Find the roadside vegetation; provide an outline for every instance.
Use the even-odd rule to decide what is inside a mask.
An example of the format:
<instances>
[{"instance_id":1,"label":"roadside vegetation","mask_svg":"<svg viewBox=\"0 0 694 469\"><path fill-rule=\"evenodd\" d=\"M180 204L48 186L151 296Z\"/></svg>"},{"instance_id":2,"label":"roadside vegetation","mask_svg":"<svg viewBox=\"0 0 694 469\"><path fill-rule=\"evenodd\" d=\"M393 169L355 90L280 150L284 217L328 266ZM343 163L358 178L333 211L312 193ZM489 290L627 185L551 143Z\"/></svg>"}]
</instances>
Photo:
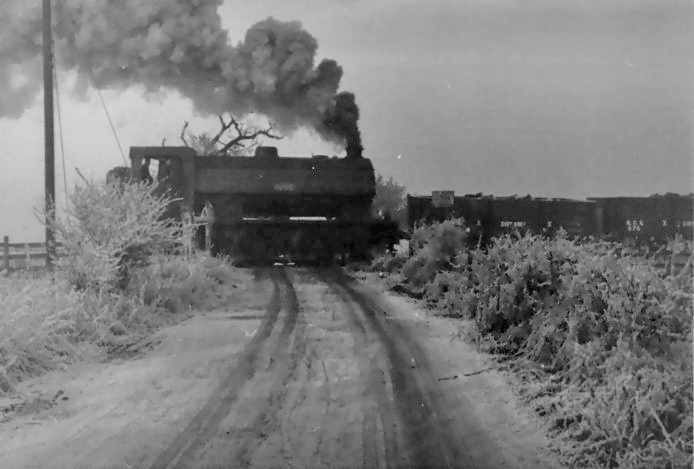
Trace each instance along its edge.
<instances>
[{"instance_id":1,"label":"roadside vegetation","mask_svg":"<svg viewBox=\"0 0 694 469\"><path fill-rule=\"evenodd\" d=\"M406 188L391 177L387 178L381 174L377 174L375 180L375 195L372 206L373 213L377 218L385 217L397 222L402 229L405 229L407 224L407 212L406 208L407 200L407 193Z\"/></svg>"},{"instance_id":2,"label":"roadside vegetation","mask_svg":"<svg viewBox=\"0 0 694 469\"><path fill-rule=\"evenodd\" d=\"M185 319L193 309L213 308L227 298L235 282L235 273L224 261L199 253L186 252L186 244L191 228L163 218L171 199L157 194L153 186L114 179L103 184L84 180L71 196L69 213L62 219L55 221L54 226L63 251L54 272L4 274L0 279L0 398L13 396L19 382L82 359L104 359L127 350L159 327Z\"/></svg>"},{"instance_id":3,"label":"roadside vegetation","mask_svg":"<svg viewBox=\"0 0 694 469\"><path fill-rule=\"evenodd\" d=\"M411 256L388 256L375 260L374 269L389 273L388 281L400 290L427 301L439 314L466 320L472 340L484 351L494 353L523 379L522 394L547 421L554 435L564 441L565 455L571 467L649 468L688 468L692 466L692 299L693 287L691 246L680 241L672 243L654 257L646 258L618 244L593 241L574 242L560 234L550 239L534 235L497 237L486 247L478 245L460 219L423 227L413 233ZM689 252L689 260L684 266L674 261Z\"/></svg>"}]
</instances>

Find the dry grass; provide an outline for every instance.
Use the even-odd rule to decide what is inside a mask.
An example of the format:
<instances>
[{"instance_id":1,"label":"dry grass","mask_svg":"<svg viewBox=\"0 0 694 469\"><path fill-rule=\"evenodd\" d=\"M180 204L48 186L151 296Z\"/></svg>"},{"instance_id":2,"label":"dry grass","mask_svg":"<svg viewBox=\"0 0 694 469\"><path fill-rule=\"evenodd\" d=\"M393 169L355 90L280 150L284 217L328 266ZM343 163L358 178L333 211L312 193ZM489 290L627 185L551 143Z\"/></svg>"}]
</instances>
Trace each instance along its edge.
<instances>
[{"instance_id":1,"label":"dry grass","mask_svg":"<svg viewBox=\"0 0 694 469\"><path fill-rule=\"evenodd\" d=\"M74 291L64 282L55 282L47 275L42 277L25 275L20 273L5 277L0 277L0 395L11 392L17 382L55 368L93 351L86 344L93 341L99 329L94 311L89 311L81 300L82 295Z\"/></svg>"},{"instance_id":2,"label":"dry grass","mask_svg":"<svg viewBox=\"0 0 694 469\"><path fill-rule=\"evenodd\" d=\"M136 270L130 283L125 291L112 291L76 290L59 270L54 277L48 274L14 274L0 278L0 396L11 394L19 382L66 365L77 360L104 358L112 350L126 342L141 339L163 325L183 320L194 310L212 309L227 301L236 284L235 270L221 259L214 259L202 254L189 258L174 256L162 256L155 259L147 266Z\"/></svg>"}]
</instances>

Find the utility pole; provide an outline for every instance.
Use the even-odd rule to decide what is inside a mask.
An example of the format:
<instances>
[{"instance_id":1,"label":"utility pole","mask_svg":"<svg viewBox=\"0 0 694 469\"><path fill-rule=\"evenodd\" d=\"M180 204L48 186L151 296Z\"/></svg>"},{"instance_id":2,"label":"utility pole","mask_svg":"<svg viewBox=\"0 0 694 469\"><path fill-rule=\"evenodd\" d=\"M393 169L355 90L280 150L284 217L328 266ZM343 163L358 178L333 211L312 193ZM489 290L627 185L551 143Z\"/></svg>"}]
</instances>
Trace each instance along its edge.
<instances>
[{"instance_id":1,"label":"utility pole","mask_svg":"<svg viewBox=\"0 0 694 469\"><path fill-rule=\"evenodd\" d=\"M51 12L51 0L43 0L43 64L44 86L44 130L45 152L45 199L46 227L45 236L47 253L46 260L46 266L51 270L55 254L54 235L52 221L55 215L55 182L54 159L54 126L53 103L53 74Z\"/></svg>"}]
</instances>

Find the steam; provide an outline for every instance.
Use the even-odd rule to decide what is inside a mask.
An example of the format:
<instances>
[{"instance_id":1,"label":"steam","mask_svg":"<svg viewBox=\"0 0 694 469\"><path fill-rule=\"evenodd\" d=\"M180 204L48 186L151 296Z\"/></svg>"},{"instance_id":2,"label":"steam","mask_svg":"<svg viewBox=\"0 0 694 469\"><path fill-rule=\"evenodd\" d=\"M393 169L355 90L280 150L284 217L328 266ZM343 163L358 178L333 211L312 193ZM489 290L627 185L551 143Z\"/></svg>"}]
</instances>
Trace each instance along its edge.
<instances>
[{"instance_id":1,"label":"steam","mask_svg":"<svg viewBox=\"0 0 694 469\"><path fill-rule=\"evenodd\" d=\"M343 69L333 60L325 59L316 65L317 40L297 22L284 22L269 18L259 22L249 29L240 43L232 46L217 11L222 0L65 0L55 3L53 14L56 63L61 67L78 72L78 91L84 92L92 84L101 88L124 89L140 85L149 93L171 88L191 100L201 114L218 114L229 112L239 117L255 112L265 114L285 132L304 126L314 129L324 138L360 151L361 141L357 125L359 111L352 93L338 92ZM22 0L2 0L0 9L0 82L0 117L18 117L34 101L41 88L41 3Z\"/></svg>"}]
</instances>

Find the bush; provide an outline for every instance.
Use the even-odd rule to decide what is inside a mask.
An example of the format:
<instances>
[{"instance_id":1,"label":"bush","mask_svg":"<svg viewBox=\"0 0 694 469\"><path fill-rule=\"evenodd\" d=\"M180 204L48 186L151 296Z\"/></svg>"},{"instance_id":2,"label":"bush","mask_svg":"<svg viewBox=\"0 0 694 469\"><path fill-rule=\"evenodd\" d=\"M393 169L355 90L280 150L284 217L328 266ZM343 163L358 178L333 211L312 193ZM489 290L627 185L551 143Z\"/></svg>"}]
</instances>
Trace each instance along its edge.
<instances>
[{"instance_id":1,"label":"bush","mask_svg":"<svg viewBox=\"0 0 694 469\"><path fill-rule=\"evenodd\" d=\"M29 278L18 274L0 279L0 396L11 391L15 384L27 378L38 375L90 353L89 343L96 343L107 330L107 321L102 309L108 301L104 298L75 291L64 281L45 278Z\"/></svg>"},{"instance_id":2,"label":"bush","mask_svg":"<svg viewBox=\"0 0 694 469\"><path fill-rule=\"evenodd\" d=\"M149 266L136 270L127 293L137 298L143 304L156 306L169 313L180 313L194 308L209 309L217 306L224 291L231 287L235 287L233 271L223 259L212 258L204 254L198 254L192 257L170 256L162 256L155 258Z\"/></svg>"},{"instance_id":3,"label":"bush","mask_svg":"<svg viewBox=\"0 0 694 469\"><path fill-rule=\"evenodd\" d=\"M374 258L371 264L371 271L391 273L401 270L403 266L408 259L406 256L399 254L392 254L388 252Z\"/></svg>"},{"instance_id":4,"label":"bush","mask_svg":"<svg viewBox=\"0 0 694 469\"><path fill-rule=\"evenodd\" d=\"M419 289L433 280L439 271L449 269L454 265L466 242L466 234L461 220L448 220L443 222L418 228L413 234L410 244L413 255L403 264L402 273L406 281Z\"/></svg>"},{"instance_id":5,"label":"bush","mask_svg":"<svg viewBox=\"0 0 694 469\"><path fill-rule=\"evenodd\" d=\"M424 292L424 298L430 302L437 304L444 315L454 317L463 317L466 306L467 307L464 284L460 274L456 272L444 271L436 274L433 280L426 285Z\"/></svg>"},{"instance_id":6,"label":"bush","mask_svg":"<svg viewBox=\"0 0 694 469\"><path fill-rule=\"evenodd\" d=\"M179 249L184 241L183 226L164 216L172 199L166 195L156 196L156 186L142 183L114 180L104 183L95 183L83 179L84 184L76 187L70 198L70 209L66 217L53 222L56 233L66 255L57 262L74 288L103 290L124 289L128 282L133 268L147 265L153 256Z\"/></svg>"},{"instance_id":7,"label":"bush","mask_svg":"<svg viewBox=\"0 0 694 469\"><path fill-rule=\"evenodd\" d=\"M211 309L219 306L231 288L235 287L233 269L222 260L200 254L192 257L170 256L156 256L148 265L133 270L130 283L124 290L110 291L83 289L76 291L59 269L54 278L47 277L31 278L19 274L0 278L0 397L12 391L17 383L83 358L102 356L125 344L140 340L142 336L164 325L184 319L191 309Z\"/></svg>"},{"instance_id":8,"label":"bush","mask_svg":"<svg viewBox=\"0 0 694 469\"><path fill-rule=\"evenodd\" d=\"M406 198L407 192L404 186L398 183L392 178L387 179L378 173L375 180L375 196L373 200L372 207L373 215L379 218L387 218L396 221L403 230L407 223Z\"/></svg>"},{"instance_id":9,"label":"bush","mask_svg":"<svg viewBox=\"0 0 694 469\"><path fill-rule=\"evenodd\" d=\"M170 199L155 196L152 186L113 180L105 184L87 183L76 189L71 198L72 209L67 218L53 222L64 248L64 257L57 263L55 275L16 274L0 278L0 397L13 392L17 383L82 358L101 356L138 341L146 334L162 326L185 318L183 314L194 308L216 308L234 285L234 271L225 261L202 254L184 256L176 254L186 235L181 226L163 218Z\"/></svg>"},{"instance_id":10,"label":"bush","mask_svg":"<svg viewBox=\"0 0 694 469\"><path fill-rule=\"evenodd\" d=\"M526 237L516 241L500 238L483 258L478 252L462 281L471 280L476 285L475 303L465 305L481 332L491 335L498 346L510 353L518 353L546 367L568 390L545 402L553 414L576 423L584 439L579 462L589 466L628 467L691 467L692 368L691 359L692 278L690 269L676 275L667 274L644 259L621 255L617 247L596 243L578 245L561 238L550 240ZM568 424L567 431L577 429Z\"/></svg>"},{"instance_id":11,"label":"bush","mask_svg":"<svg viewBox=\"0 0 694 469\"><path fill-rule=\"evenodd\" d=\"M517 363L529 362L547 374L548 380L535 395L543 413L554 416L559 434L573 439L578 451L573 465L580 467L664 468L692 467L692 263L674 269L675 253L683 250L671 245L673 261L664 266L652 260L637 256L620 245L597 242L578 243L567 240L561 232L554 240L531 235L497 238L485 249L465 249L459 242L465 238L465 231L450 225L421 228L415 235L415 253L403 267L402 274L408 283L422 288L428 301L437 303L444 314L472 318L480 335L494 345L493 350L511 354Z\"/></svg>"}]
</instances>

